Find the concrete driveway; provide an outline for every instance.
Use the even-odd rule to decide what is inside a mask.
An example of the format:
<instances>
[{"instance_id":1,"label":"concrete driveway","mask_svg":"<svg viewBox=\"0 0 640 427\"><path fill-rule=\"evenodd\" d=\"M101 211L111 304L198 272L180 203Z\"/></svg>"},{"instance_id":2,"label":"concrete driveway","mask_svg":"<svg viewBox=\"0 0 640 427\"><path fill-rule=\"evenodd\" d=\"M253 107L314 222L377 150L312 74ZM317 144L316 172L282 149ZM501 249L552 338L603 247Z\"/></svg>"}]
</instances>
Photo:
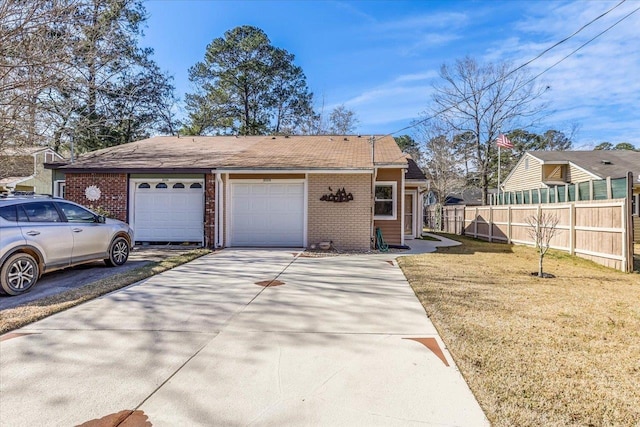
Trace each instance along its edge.
<instances>
[{"instance_id":1,"label":"concrete driveway","mask_svg":"<svg viewBox=\"0 0 640 427\"><path fill-rule=\"evenodd\" d=\"M131 252L128 260L124 265L113 267L108 267L101 261L96 261L44 274L29 292L16 296L0 294L0 310L8 309L35 302L40 299L61 293L71 289L79 288L95 281L140 267L155 261L159 261L172 256L177 256L186 252L191 248L136 247Z\"/></svg>"},{"instance_id":2,"label":"concrete driveway","mask_svg":"<svg viewBox=\"0 0 640 427\"><path fill-rule=\"evenodd\" d=\"M467 426L489 424L391 254L308 258L288 250L225 250L201 258L130 287L56 315L1 338L0 424L10 426L56 425L67 426L89 422L126 421L123 425L183 426L202 425L425 425Z\"/></svg>"}]
</instances>

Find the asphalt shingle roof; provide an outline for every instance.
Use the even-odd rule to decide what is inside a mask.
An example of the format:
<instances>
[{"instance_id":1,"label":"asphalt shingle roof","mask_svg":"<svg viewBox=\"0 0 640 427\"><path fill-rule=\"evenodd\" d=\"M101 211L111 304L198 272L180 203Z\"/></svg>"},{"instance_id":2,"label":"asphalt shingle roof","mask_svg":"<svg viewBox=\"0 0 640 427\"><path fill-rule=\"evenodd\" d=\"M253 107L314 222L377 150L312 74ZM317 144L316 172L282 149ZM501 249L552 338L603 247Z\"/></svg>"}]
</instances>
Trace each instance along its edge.
<instances>
[{"instance_id":1,"label":"asphalt shingle roof","mask_svg":"<svg viewBox=\"0 0 640 427\"><path fill-rule=\"evenodd\" d=\"M410 180L421 180L423 181L427 179L425 175L414 160L412 159L410 155L407 155L408 169L405 174L405 179Z\"/></svg>"},{"instance_id":2,"label":"asphalt shingle roof","mask_svg":"<svg viewBox=\"0 0 640 427\"><path fill-rule=\"evenodd\" d=\"M630 170L636 176L640 174L640 152L636 152L628 150L596 150L592 151L533 151L528 153L544 162L553 162L568 161L598 176L603 179L607 177L616 178L624 177Z\"/></svg>"},{"instance_id":3,"label":"asphalt shingle roof","mask_svg":"<svg viewBox=\"0 0 640 427\"><path fill-rule=\"evenodd\" d=\"M145 169L301 169L365 169L373 167L370 137L366 136L343 135L339 136L256 136L238 137L232 136L188 137L160 136L88 153L80 157L72 164L62 167L62 169L106 169L110 170ZM375 144L375 164L395 165L406 167L407 161L391 136L377 136Z\"/></svg>"}]
</instances>

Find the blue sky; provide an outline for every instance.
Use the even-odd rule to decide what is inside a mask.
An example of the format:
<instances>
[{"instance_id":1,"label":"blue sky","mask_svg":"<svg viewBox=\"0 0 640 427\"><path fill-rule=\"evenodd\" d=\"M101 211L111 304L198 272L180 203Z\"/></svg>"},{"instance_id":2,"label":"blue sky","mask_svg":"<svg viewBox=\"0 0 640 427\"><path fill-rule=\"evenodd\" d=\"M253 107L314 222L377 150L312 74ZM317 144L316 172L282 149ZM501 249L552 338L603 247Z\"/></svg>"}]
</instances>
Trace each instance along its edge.
<instances>
[{"instance_id":1,"label":"blue sky","mask_svg":"<svg viewBox=\"0 0 640 427\"><path fill-rule=\"evenodd\" d=\"M187 69L202 59L207 45L226 31L240 25L254 25L265 31L274 45L293 53L319 103L324 99L325 112L342 103L355 111L360 121L358 131L364 134L394 132L408 125L427 109L440 66L468 55L480 61L507 61L520 65L618 3L613 1L221 1L150 0L145 3L149 16L141 46L154 48L156 62L173 77L179 97L191 91ZM601 142L630 142L640 149L640 10L542 76L539 82L552 88L546 94L549 105L546 116L535 131L557 129L569 134L578 126L573 138L577 148L589 149ZM638 7L640 3L629 0L600 20L529 66L528 70L533 76L551 65Z\"/></svg>"}]
</instances>

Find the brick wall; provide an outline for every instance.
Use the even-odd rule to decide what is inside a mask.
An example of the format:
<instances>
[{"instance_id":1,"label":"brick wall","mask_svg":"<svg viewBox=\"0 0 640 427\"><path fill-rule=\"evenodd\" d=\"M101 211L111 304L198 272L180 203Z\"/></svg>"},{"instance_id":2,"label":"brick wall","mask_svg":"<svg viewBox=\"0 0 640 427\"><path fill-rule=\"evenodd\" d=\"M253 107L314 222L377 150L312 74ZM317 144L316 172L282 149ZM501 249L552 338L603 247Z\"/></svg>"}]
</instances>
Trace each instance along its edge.
<instances>
[{"instance_id":1,"label":"brick wall","mask_svg":"<svg viewBox=\"0 0 640 427\"><path fill-rule=\"evenodd\" d=\"M319 174L315 175L310 174L308 180L308 245L315 244L322 241L333 241L335 247L342 250L370 250L371 205L371 175L365 174L345 174L339 175ZM319 200L323 195L335 192L343 187L347 193L352 193L353 201L338 203ZM329 191L330 186L333 191Z\"/></svg>"},{"instance_id":2,"label":"brick wall","mask_svg":"<svg viewBox=\"0 0 640 427\"><path fill-rule=\"evenodd\" d=\"M66 187L65 198L93 209L102 209L108 212L110 217L124 221L128 220L127 216L128 184L127 174L95 173L67 173L65 176ZM86 188L94 184L100 190L101 194L100 199L93 201L88 200L85 195Z\"/></svg>"},{"instance_id":3,"label":"brick wall","mask_svg":"<svg viewBox=\"0 0 640 427\"><path fill-rule=\"evenodd\" d=\"M205 177L205 246L212 248L215 246L215 187L215 174L207 174Z\"/></svg>"}]
</instances>

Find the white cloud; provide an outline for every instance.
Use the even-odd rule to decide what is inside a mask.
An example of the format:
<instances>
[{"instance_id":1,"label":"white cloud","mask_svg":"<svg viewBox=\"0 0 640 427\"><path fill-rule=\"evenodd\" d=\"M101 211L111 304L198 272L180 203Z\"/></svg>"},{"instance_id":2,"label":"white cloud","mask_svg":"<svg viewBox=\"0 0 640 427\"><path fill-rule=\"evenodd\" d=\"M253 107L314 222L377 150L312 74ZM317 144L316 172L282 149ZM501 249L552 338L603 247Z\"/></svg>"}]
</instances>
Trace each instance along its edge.
<instances>
[{"instance_id":1,"label":"white cloud","mask_svg":"<svg viewBox=\"0 0 640 427\"><path fill-rule=\"evenodd\" d=\"M401 75L395 78L394 82L397 83L416 81L432 80L438 76L438 72L431 70L426 72L421 73L409 74Z\"/></svg>"},{"instance_id":2,"label":"white cloud","mask_svg":"<svg viewBox=\"0 0 640 427\"><path fill-rule=\"evenodd\" d=\"M437 29L446 29L459 28L464 26L469 22L469 17L466 13L458 12L439 12L407 17L397 20L381 23L378 27L379 30L386 31L402 32L411 31L421 31L427 28L432 30Z\"/></svg>"},{"instance_id":3,"label":"white cloud","mask_svg":"<svg viewBox=\"0 0 640 427\"><path fill-rule=\"evenodd\" d=\"M384 84L369 88L344 102L347 107L353 109L357 114L361 122L359 127L366 131L379 132L382 127L391 123L402 122L407 124L418 117L422 111L426 109L429 102L432 88L430 80L438 74L434 71L422 73L402 75ZM328 106L329 111L337 105Z\"/></svg>"},{"instance_id":4,"label":"white cloud","mask_svg":"<svg viewBox=\"0 0 640 427\"><path fill-rule=\"evenodd\" d=\"M346 88L341 94L343 103L356 111L361 121L361 130L371 132L406 126L430 104L431 82L438 77L437 68L440 64L468 54L489 62L511 61L515 67L527 61L616 4L616 2L553 1L529 4L526 11L518 10L519 17L499 22L504 31L492 33L491 39L480 39L478 34L485 34L480 28L495 25L491 15L498 6L471 7L462 12L424 14L381 22L379 18L369 22L364 33L369 44L383 60L384 73L377 72L378 79L368 85L364 80ZM533 77L551 66L537 81L552 88L546 94L550 110L539 131L553 128L568 132L573 124L581 126L576 145L594 145L605 140L613 142L628 141L640 147L640 116L637 112L640 88L640 51L637 47L640 11L602 35L597 35L640 4L627 2L611 13L532 63L527 69ZM558 64L553 65L595 36L594 41ZM498 39L499 34L506 34L506 38Z\"/></svg>"},{"instance_id":5,"label":"white cloud","mask_svg":"<svg viewBox=\"0 0 640 427\"><path fill-rule=\"evenodd\" d=\"M627 141L640 145L640 134L631 130L639 124L636 110L640 92L640 52L637 48L637 30L640 25L640 11L598 37L600 33L637 7L637 3L626 3L531 64L528 68L532 75L536 75L549 67L554 66L539 78L540 83L551 86L549 93L552 108L558 109L547 120L551 124L562 121L582 124L580 136L584 141L608 140L612 142ZM548 8L537 8L528 16L515 24L517 35L494 45L487 52L486 58L492 60L513 60L515 64L523 63L575 30L580 25L589 21L613 6L613 2L583 2L579 1ZM554 64L594 37L593 41L558 64Z\"/></svg>"}]
</instances>

